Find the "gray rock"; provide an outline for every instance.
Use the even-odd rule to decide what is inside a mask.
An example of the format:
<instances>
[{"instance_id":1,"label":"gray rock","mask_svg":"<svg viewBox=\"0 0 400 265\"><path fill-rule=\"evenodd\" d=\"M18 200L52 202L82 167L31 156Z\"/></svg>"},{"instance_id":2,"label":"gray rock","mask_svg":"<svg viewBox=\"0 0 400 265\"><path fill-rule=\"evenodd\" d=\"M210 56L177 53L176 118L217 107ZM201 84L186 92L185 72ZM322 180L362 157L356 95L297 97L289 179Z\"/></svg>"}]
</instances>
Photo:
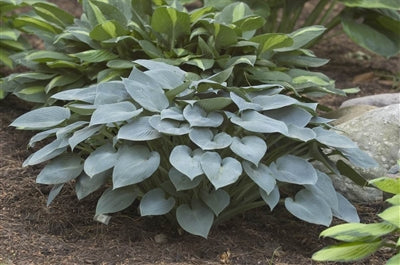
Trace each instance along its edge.
<instances>
[{"instance_id":1,"label":"gray rock","mask_svg":"<svg viewBox=\"0 0 400 265\"><path fill-rule=\"evenodd\" d=\"M344 101L340 107L341 108L356 105L369 105L373 106L382 107L394 104L399 104L400 102L400 93L383 93L385 94L380 94L367 96L363 97L355 98Z\"/></svg>"},{"instance_id":2,"label":"gray rock","mask_svg":"<svg viewBox=\"0 0 400 265\"><path fill-rule=\"evenodd\" d=\"M332 111L324 115L325 118L331 119L335 119L334 121L329 124L336 125L341 124L354 118L360 116L370 110L377 108L378 107L367 105L356 105L352 106L344 107L334 111Z\"/></svg>"},{"instance_id":3,"label":"gray rock","mask_svg":"<svg viewBox=\"0 0 400 265\"><path fill-rule=\"evenodd\" d=\"M360 148L365 151L379 163L379 167L371 169L362 169L356 168L364 178L369 180L375 178L384 176L397 162L400 157L400 104L394 104L381 108L373 109L360 116L336 126L336 128L342 131L350 138L357 143ZM382 193L378 190L370 188L361 188L346 178L333 177L336 188L344 194L349 199L355 201L374 201L382 199Z\"/></svg>"}]
</instances>

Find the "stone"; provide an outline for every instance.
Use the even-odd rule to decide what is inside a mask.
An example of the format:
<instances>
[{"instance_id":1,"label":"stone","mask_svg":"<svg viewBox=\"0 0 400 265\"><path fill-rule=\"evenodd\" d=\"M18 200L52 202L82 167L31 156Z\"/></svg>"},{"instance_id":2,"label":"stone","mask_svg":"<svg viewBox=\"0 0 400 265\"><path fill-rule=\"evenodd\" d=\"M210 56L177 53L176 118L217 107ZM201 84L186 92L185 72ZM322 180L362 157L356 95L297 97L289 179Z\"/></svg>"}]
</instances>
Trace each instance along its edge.
<instances>
[{"instance_id":1,"label":"stone","mask_svg":"<svg viewBox=\"0 0 400 265\"><path fill-rule=\"evenodd\" d=\"M393 104L388 106L371 110L362 115L345 122L335 127L357 143L360 148L365 151L379 163L379 167L371 169L365 169L355 168L362 176L368 180L384 176L389 170L395 166L400 158L400 104ZM360 187L347 178L341 178L333 176L334 186L348 198L353 201L359 201L368 202L382 200L382 192L376 189L370 188L364 188Z\"/></svg>"},{"instance_id":2,"label":"stone","mask_svg":"<svg viewBox=\"0 0 400 265\"><path fill-rule=\"evenodd\" d=\"M162 233L158 234L154 236L154 241L158 244L163 244L168 242L168 238L166 234Z\"/></svg>"},{"instance_id":3,"label":"stone","mask_svg":"<svg viewBox=\"0 0 400 265\"><path fill-rule=\"evenodd\" d=\"M361 115L373 109L377 108L378 107L367 105L353 105L355 106L351 106L340 108L337 110L332 111L324 115L325 118L331 119L335 119L334 121L330 123L330 124L335 126L339 124L343 123Z\"/></svg>"},{"instance_id":4,"label":"stone","mask_svg":"<svg viewBox=\"0 0 400 265\"><path fill-rule=\"evenodd\" d=\"M373 106L382 107L395 104L399 104L400 102L400 93L385 93L381 94L373 95L368 96L350 99L346 101L344 101L340 107L340 108L357 105L369 105Z\"/></svg>"}]
</instances>

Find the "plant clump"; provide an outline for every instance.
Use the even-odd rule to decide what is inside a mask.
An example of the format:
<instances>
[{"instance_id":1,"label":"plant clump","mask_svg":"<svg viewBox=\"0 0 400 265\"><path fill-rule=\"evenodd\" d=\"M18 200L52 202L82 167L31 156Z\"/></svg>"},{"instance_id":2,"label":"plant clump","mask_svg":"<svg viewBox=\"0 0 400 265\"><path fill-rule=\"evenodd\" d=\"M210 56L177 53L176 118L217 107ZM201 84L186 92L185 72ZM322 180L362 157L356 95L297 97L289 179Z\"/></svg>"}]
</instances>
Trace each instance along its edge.
<instances>
[{"instance_id":1,"label":"plant clump","mask_svg":"<svg viewBox=\"0 0 400 265\"><path fill-rule=\"evenodd\" d=\"M328 156L338 153L354 162L361 156L373 163L351 140L328 129L327 121L318 117L316 111L317 104L303 101L282 93L284 89L281 85L259 84L239 87L230 85L229 81L234 71L230 68L203 79L168 64L147 60L135 60L135 67L127 78L102 83L85 88L68 90L55 94L51 98L64 102L64 106L42 107L27 113L16 119L11 125L19 128L44 130L31 138L30 145L49 137L56 138L27 158L23 165L34 165L50 160L37 177L37 183L54 185L49 197L48 204L52 201L66 183L74 180L77 195L80 200L101 187L106 187L96 206L96 216L103 219L105 215L128 208L135 200L140 200L139 209L141 215L164 215L177 222L186 232L206 237L213 223L225 220L252 208L268 205L271 210L282 200L290 213L305 221L329 226L333 216L356 223L359 219L356 210L342 195L336 192L328 175L314 168L311 162L317 160L326 164L333 172L340 174Z\"/></svg>"},{"instance_id":2,"label":"plant clump","mask_svg":"<svg viewBox=\"0 0 400 265\"><path fill-rule=\"evenodd\" d=\"M48 200L49 205L66 183L73 183L79 200L99 189L104 190L97 203L95 218L107 224L110 214L128 208L136 200L140 201L138 210L142 216L163 215L189 233L206 237L214 223L221 222L247 210L267 205L272 211L280 201L295 216L307 222L329 226L334 216L349 222L359 221L356 210L347 199L336 191L328 174L347 175L360 184L366 183L356 172L350 171L347 161L360 167L369 167L377 165L348 138L330 129L329 120L319 117L317 104L310 98L328 93L346 95L326 76L308 69L326 64L327 60L318 58L305 47L325 31L322 26L311 26L286 34L256 32L266 23L263 18L254 14L246 4L239 2L227 6L220 12L208 6L188 12L176 1L169 5L164 1L106 1L82 0L84 12L80 19L73 19L51 4L32 3L36 16L23 15L16 20L22 29L38 35L44 40L49 49L18 54L12 58L17 62L24 63L33 71L7 76L3 88L27 100L45 104L15 119L11 125L21 129L40 130L29 142L30 147L45 139L49 142L26 159L23 165L30 166L48 162L37 177L37 183L53 185ZM314 168L314 161L321 162L327 174ZM343 157L336 164L329 158L334 155Z\"/></svg>"}]
</instances>

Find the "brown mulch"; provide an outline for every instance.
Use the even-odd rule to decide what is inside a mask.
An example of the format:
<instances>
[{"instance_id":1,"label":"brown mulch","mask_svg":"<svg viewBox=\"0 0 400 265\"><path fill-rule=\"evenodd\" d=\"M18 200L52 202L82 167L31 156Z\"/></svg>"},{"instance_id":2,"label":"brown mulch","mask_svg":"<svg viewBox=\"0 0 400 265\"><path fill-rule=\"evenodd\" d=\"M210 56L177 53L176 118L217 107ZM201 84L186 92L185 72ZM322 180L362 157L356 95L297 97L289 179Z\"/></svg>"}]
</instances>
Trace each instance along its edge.
<instances>
[{"instance_id":1,"label":"brown mulch","mask_svg":"<svg viewBox=\"0 0 400 265\"><path fill-rule=\"evenodd\" d=\"M334 241L318 239L319 234L325 227L305 223L290 215L282 206L278 206L272 214L266 207L255 210L213 228L207 240L187 234L173 228L162 218L141 218L136 211L136 205L121 213L115 214L108 226L93 221L97 198L102 192L101 190L79 202L74 194L73 184L66 186L50 207L45 207L49 188L35 183L35 177L40 171L40 166L21 168L22 161L32 152L26 146L33 132L18 131L8 126L14 119L28 110L24 103L12 97L0 102L0 265L11 264L154 264L174 265L195 264L279 265L322 264L310 260L311 254ZM356 46L345 36L332 33L313 49L318 56L331 59L330 63L319 70L336 80L337 87L342 88L360 86L361 92L353 97L390 92L399 92L394 76L400 72L399 57L387 59L372 54ZM357 204L362 222L376 222L376 214L382 211L383 203L365 205ZM383 265L390 254L385 249L362 261L352 264L365 265ZM329 96L319 101L336 109L345 98ZM76 10L77 6L66 1L54 1L65 5L64 8ZM158 237L164 237L161 243L157 242Z\"/></svg>"}]
</instances>

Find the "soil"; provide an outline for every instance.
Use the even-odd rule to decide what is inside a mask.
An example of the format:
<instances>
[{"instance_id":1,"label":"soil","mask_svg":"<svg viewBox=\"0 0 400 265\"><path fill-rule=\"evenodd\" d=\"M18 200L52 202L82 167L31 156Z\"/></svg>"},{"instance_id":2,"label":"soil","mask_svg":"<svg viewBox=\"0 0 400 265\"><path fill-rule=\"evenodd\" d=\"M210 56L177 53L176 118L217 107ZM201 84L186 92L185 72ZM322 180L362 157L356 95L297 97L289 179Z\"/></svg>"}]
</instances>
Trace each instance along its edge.
<instances>
[{"instance_id":1,"label":"soil","mask_svg":"<svg viewBox=\"0 0 400 265\"><path fill-rule=\"evenodd\" d=\"M226 264L251 265L256 264L269 265L322 264L310 260L311 254L334 241L319 238L319 234L325 227L310 224L300 221L288 213L282 206L278 206L272 214L266 207L251 211L213 228L207 240L174 229L162 218L141 218L136 211L134 206L123 212L114 214L108 226L93 221L96 202L102 190L80 201L75 197L72 183L66 186L50 207L45 207L49 188L35 183L35 177L40 171L40 167L21 167L23 161L31 152L26 147L32 132L18 131L8 126L14 119L28 110L25 104L12 96L0 102L0 264L154 264L173 265L196 264ZM360 86L360 93L350 97L399 92L394 76L400 72L399 57L387 59L372 54L356 46L344 35L336 35L335 31L313 48L317 56L332 59L328 65L319 70L336 80L337 87L342 88ZM370 223L376 221L376 214L382 211L383 202L372 204L356 204L362 222ZM391 254L387 249L354 264L363 265L382 265ZM346 98L329 96L318 101L336 109ZM53 1L62 4L64 8L76 12L78 6L71 1Z\"/></svg>"}]
</instances>

